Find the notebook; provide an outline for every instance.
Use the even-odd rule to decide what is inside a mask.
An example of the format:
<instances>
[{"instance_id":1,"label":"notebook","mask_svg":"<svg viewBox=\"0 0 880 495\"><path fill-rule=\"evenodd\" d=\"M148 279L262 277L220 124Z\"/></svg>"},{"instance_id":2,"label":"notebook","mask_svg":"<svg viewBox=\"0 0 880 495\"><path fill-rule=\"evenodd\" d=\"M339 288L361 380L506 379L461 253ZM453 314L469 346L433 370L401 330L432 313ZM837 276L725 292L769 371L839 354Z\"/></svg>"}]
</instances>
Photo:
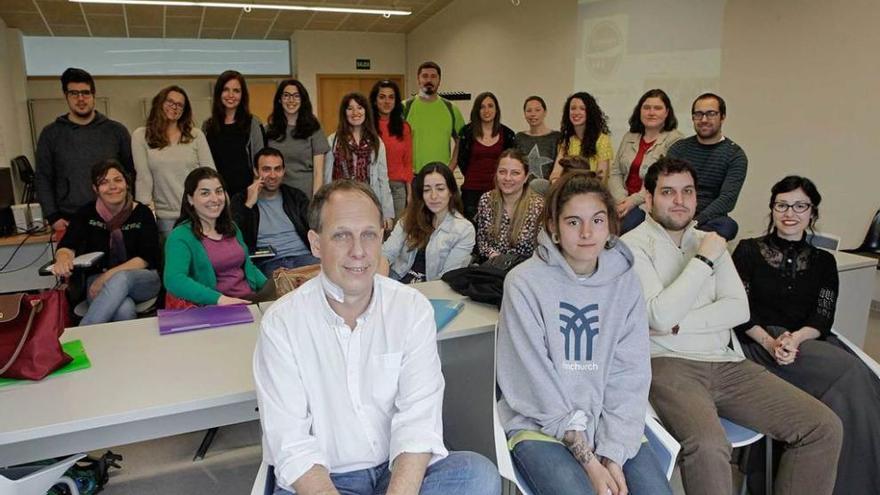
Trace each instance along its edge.
<instances>
[{"instance_id":1,"label":"notebook","mask_svg":"<svg viewBox=\"0 0 880 495\"><path fill-rule=\"evenodd\" d=\"M158 310L159 334L164 335L202 329L253 322L254 318L247 306L243 305L229 305L225 306L207 306L176 310Z\"/></svg>"},{"instance_id":2,"label":"notebook","mask_svg":"<svg viewBox=\"0 0 880 495\"><path fill-rule=\"evenodd\" d=\"M86 353L81 340L66 342L62 344L62 350L67 354L73 358L68 364L56 370L48 375L44 380L48 379L52 377L80 370L90 368L91 363ZM20 383L37 383L30 380L24 380L8 378L0 378L0 387Z\"/></svg>"},{"instance_id":3,"label":"notebook","mask_svg":"<svg viewBox=\"0 0 880 495\"><path fill-rule=\"evenodd\" d=\"M465 303L461 300L437 299L429 299L434 309L434 316L437 329L438 332L451 322L463 309Z\"/></svg>"}]
</instances>

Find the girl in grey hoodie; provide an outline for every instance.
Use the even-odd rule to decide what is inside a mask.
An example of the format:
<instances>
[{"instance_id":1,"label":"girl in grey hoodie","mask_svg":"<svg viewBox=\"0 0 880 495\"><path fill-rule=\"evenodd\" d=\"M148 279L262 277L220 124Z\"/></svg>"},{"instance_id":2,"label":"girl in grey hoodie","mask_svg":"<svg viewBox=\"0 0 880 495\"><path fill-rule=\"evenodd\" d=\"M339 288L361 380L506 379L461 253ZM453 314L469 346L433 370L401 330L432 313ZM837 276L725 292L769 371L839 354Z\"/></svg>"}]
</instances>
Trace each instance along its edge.
<instances>
[{"instance_id":1,"label":"girl in grey hoodie","mask_svg":"<svg viewBox=\"0 0 880 495\"><path fill-rule=\"evenodd\" d=\"M517 466L535 494L654 494L672 494L664 474L643 437L650 379L649 336L646 309L630 250L616 239L618 225L613 198L593 172L574 171L560 178L550 191L535 254L508 274L505 281L497 345L497 381L503 395L497 407Z\"/></svg>"}]
</instances>

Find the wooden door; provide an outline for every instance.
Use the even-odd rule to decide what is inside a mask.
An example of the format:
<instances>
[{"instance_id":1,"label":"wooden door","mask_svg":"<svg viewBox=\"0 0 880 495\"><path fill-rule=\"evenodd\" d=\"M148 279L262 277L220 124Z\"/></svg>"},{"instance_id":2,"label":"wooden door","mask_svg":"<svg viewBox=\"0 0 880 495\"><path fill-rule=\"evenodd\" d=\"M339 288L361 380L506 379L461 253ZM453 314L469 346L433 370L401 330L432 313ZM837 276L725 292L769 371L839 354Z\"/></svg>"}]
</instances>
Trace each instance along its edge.
<instances>
[{"instance_id":1,"label":"wooden door","mask_svg":"<svg viewBox=\"0 0 880 495\"><path fill-rule=\"evenodd\" d=\"M405 95L403 83L404 75L358 74L317 74L317 116L321 123L324 133L329 135L337 129L339 108L342 97L351 92L359 92L367 97L374 84L378 81L387 79L393 81L400 87L402 95Z\"/></svg>"},{"instance_id":2,"label":"wooden door","mask_svg":"<svg viewBox=\"0 0 880 495\"><path fill-rule=\"evenodd\" d=\"M259 118L265 125L273 109L273 100L275 91L277 86L275 82L248 82L249 104L251 113Z\"/></svg>"}]
</instances>

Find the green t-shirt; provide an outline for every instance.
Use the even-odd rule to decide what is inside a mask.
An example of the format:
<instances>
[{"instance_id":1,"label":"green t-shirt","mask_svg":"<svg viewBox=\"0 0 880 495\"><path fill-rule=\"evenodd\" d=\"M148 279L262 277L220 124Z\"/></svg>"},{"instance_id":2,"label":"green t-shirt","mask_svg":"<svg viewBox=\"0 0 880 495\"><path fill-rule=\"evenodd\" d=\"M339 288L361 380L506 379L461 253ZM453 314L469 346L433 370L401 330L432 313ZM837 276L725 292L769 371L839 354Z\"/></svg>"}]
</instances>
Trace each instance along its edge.
<instances>
[{"instance_id":1,"label":"green t-shirt","mask_svg":"<svg viewBox=\"0 0 880 495\"><path fill-rule=\"evenodd\" d=\"M454 129L448 106L441 98L429 103L416 97L410 107L407 117L407 121L411 126L413 138L413 166L416 173L427 163L438 161L448 165L451 155L451 149L450 140L453 135L457 135L465 123L461 113L458 108L452 105L454 117Z\"/></svg>"}]
</instances>

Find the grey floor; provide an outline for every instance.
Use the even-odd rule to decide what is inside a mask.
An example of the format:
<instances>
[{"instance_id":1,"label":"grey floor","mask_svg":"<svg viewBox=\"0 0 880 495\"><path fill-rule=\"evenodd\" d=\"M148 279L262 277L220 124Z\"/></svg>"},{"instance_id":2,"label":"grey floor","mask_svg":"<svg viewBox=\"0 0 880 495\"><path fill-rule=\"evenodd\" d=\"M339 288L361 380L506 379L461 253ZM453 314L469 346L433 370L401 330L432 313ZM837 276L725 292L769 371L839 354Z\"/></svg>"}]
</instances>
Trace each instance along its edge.
<instances>
[{"instance_id":1,"label":"grey floor","mask_svg":"<svg viewBox=\"0 0 880 495\"><path fill-rule=\"evenodd\" d=\"M221 428L205 459L197 462L192 462L192 457L202 439L203 433L198 432L117 447L111 450L124 456L123 469L115 472L103 493L107 495L159 495L180 494L245 495L249 493L260 462L260 430L257 421L233 426ZM880 313L871 312L864 350L880 362ZM676 495L684 494L677 471L671 482Z\"/></svg>"}]
</instances>

